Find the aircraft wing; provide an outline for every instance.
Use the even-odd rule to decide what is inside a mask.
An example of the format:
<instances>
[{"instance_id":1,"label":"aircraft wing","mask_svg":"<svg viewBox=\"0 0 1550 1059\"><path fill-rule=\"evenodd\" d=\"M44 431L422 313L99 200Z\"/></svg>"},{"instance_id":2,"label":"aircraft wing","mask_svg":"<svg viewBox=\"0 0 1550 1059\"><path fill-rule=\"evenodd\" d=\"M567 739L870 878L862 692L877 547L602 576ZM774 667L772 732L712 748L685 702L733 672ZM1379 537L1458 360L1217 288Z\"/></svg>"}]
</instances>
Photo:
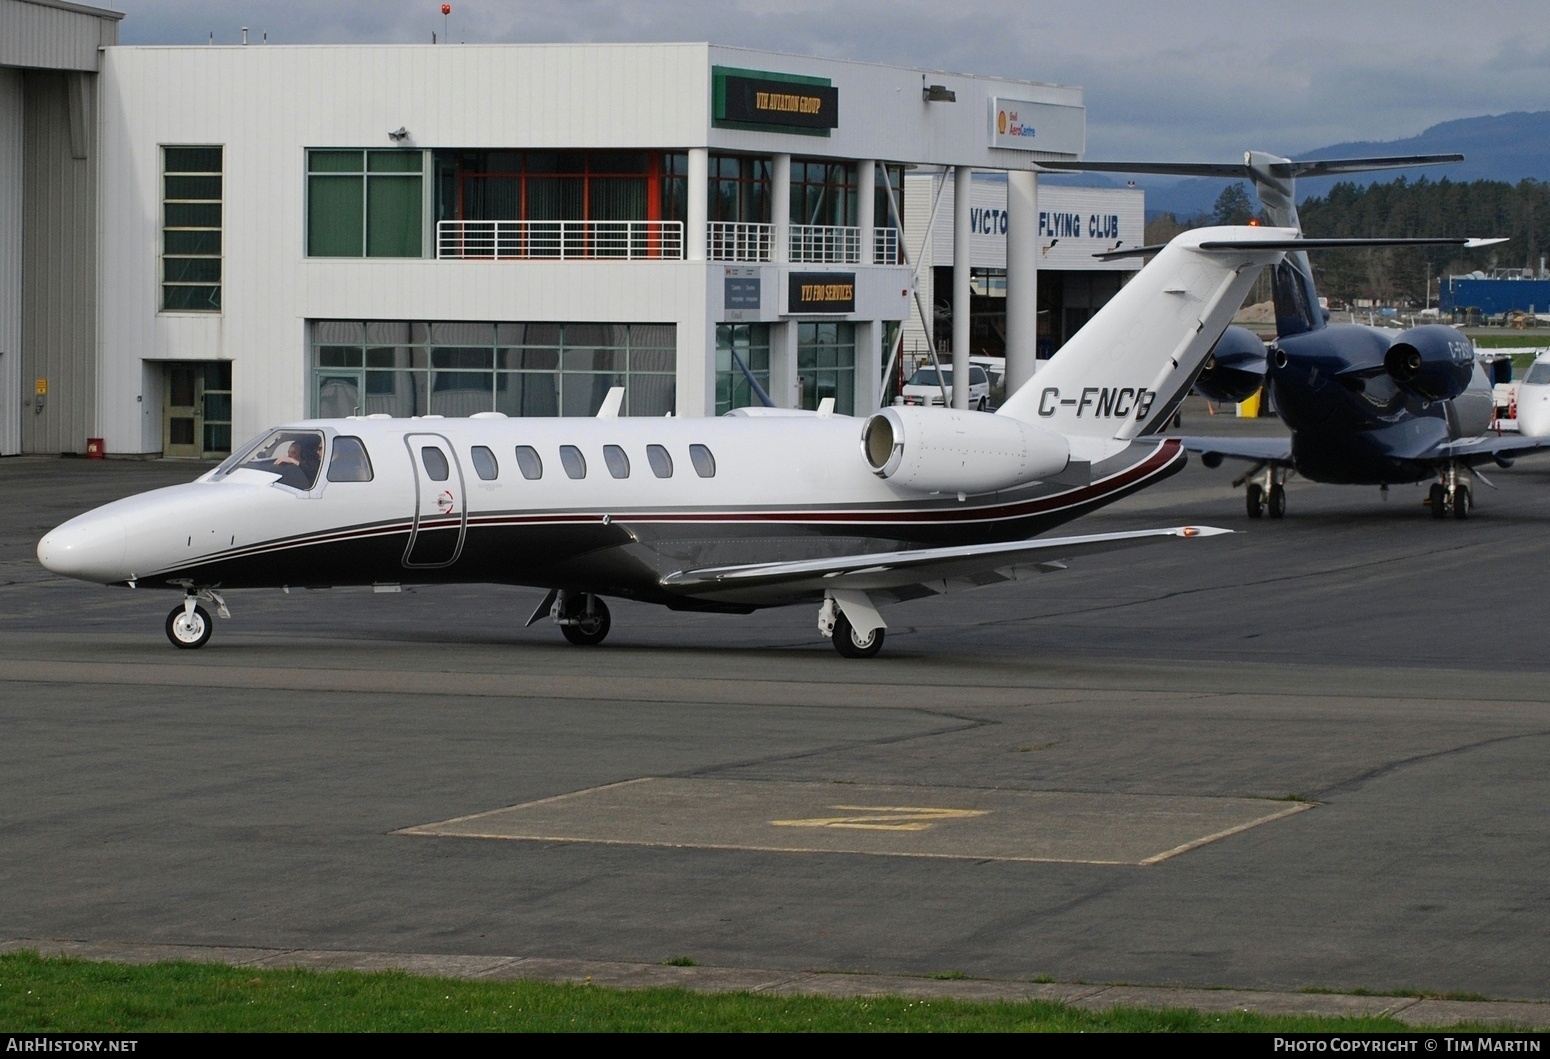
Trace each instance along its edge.
<instances>
[{"instance_id":1,"label":"aircraft wing","mask_svg":"<svg viewBox=\"0 0 1550 1059\"><path fill-rule=\"evenodd\" d=\"M865 591L876 603L893 602L1014 579L1029 573L1045 573L1065 569L1064 560L1098 553L1156 543L1225 534L1233 531L1210 527L1177 527L1148 530L851 555L833 558L699 568L673 572L662 579L663 587L700 597L753 601L784 598L799 599L829 590Z\"/></svg>"},{"instance_id":2,"label":"aircraft wing","mask_svg":"<svg viewBox=\"0 0 1550 1059\"><path fill-rule=\"evenodd\" d=\"M1467 459L1474 457L1509 457L1541 450L1550 449L1550 437L1527 437L1515 434L1490 435L1463 438L1443 443L1423 454L1420 458Z\"/></svg>"},{"instance_id":3,"label":"aircraft wing","mask_svg":"<svg viewBox=\"0 0 1550 1059\"><path fill-rule=\"evenodd\" d=\"M1289 437L1256 437L1238 438L1216 437L1183 437L1179 439L1186 450L1208 457L1215 456L1259 462L1274 463L1290 466L1292 462L1291 441Z\"/></svg>"}]
</instances>

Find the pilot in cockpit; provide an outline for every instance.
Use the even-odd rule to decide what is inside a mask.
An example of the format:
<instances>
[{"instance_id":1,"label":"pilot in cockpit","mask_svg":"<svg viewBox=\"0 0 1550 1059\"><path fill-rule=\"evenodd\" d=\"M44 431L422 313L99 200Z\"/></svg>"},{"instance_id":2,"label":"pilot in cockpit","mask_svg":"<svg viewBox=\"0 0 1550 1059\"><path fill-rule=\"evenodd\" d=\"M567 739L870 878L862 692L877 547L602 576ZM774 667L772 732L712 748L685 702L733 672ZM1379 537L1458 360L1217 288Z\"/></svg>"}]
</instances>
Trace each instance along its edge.
<instances>
[{"instance_id":1,"label":"pilot in cockpit","mask_svg":"<svg viewBox=\"0 0 1550 1059\"><path fill-rule=\"evenodd\" d=\"M320 439L308 435L292 439L285 456L275 457L274 464L281 473L280 484L303 490L310 490L315 482L321 464Z\"/></svg>"}]
</instances>

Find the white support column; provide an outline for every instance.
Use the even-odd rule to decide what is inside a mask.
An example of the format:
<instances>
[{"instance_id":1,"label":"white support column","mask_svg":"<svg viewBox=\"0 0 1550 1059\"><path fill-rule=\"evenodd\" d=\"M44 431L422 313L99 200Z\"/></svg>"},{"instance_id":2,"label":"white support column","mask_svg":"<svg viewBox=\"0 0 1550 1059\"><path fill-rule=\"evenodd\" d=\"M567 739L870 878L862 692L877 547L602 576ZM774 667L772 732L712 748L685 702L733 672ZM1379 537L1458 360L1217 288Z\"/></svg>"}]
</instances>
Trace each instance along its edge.
<instances>
[{"instance_id":1,"label":"white support column","mask_svg":"<svg viewBox=\"0 0 1550 1059\"><path fill-rule=\"evenodd\" d=\"M772 160L771 209L772 237L772 262L779 264L790 263L790 226L791 156L787 154L775 154Z\"/></svg>"},{"instance_id":2,"label":"white support column","mask_svg":"<svg viewBox=\"0 0 1550 1059\"><path fill-rule=\"evenodd\" d=\"M686 260L704 262L708 256L708 148L692 148L688 150L687 169L686 239L685 244Z\"/></svg>"},{"instance_id":3,"label":"white support column","mask_svg":"<svg viewBox=\"0 0 1550 1059\"><path fill-rule=\"evenodd\" d=\"M862 159L857 166L857 206L860 246L859 264L864 265L875 264L875 211L874 206L876 193L875 182L875 161Z\"/></svg>"},{"instance_id":4,"label":"white support column","mask_svg":"<svg viewBox=\"0 0 1550 1059\"><path fill-rule=\"evenodd\" d=\"M854 392L854 415L866 415L878 407L880 396L880 379L884 358L881 345L885 329L882 320L857 321L855 326L856 358Z\"/></svg>"},{"instance_id":5,"label":"white support column","mask_svg":"<svg viewBox=\"0 0 1550 1059\"><path fill-rule=\"evenodd\" d=\"M971 280L971 216L972 168L958 165L954 171L952 338L952 372L954 384L951 396L953 408L967 411L969 394L968 376L969 368Z\"/></svg>"},{"instance_id":6,"label":"white support column","mask_svg":"<svg viewBox=\"0 0 1550 1059\"><path fill-rule=\"evenodd\" d=\"M1037 277L1038 259L1037 214L1037 175L1030 171L1010 171L1008 179L1006 394L1008 398L1033 376L1037 368Z\"/></svg>"},{"instance_id":7,"label":"white support column","mask_svg":"<svg viewBox=\"0 0 1550 1059\"><path fill-rule=\"evenodd\" d=\"M778 407L787 408L799 407L800 393L798 386L797 357L798 322L794 320L784 320L771 325L770 372L770 396Z\"/></svg>"}]
</instances>

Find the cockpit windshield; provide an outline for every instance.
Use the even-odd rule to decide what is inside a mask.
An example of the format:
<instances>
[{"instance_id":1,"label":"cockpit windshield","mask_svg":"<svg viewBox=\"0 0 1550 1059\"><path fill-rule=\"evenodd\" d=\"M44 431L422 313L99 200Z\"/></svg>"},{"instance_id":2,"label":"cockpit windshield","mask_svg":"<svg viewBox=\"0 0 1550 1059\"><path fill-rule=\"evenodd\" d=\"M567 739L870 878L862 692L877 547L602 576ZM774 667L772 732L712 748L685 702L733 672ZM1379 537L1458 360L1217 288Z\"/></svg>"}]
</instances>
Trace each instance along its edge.
<instances>
[{"instance_id":1,"label":"cockpit windshield","mask_svg":"<svg viewBox=\"0 0 1550 1059\"><path fill-rule=\"evenodd\" d=\"M321 464L324 440L321 431L287 429L274 431L258 439L226 459L210 476L211 480L219 480L237 469L262 471L277 475L278 484L305 491L311 490L316 482Z\"/></svg>"},{"instance_id":2,"label":"cockpit windshield","mask_svg":"<svg viewBox=\"0 0 1550 1059\"><path fill-rule=\"evenodd\" d=\"M1541 385L1550 384L1550 360L1536 360L1523 380L1524 383L1532 385Z\"/></svg>"}]
</instances>

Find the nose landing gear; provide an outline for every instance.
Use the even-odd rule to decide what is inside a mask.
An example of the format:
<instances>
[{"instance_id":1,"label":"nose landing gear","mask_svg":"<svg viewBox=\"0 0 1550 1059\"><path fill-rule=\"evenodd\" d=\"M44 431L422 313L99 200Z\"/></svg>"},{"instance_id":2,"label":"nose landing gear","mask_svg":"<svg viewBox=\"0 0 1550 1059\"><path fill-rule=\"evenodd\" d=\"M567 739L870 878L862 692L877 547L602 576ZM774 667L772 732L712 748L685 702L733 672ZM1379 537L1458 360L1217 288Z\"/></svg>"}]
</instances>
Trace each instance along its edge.
<instances>
[{"instance_id":1,"label":"nose landing gear","mask_svg":"<svg viewBox=\"0 0 1550 1059\"><path fill-rule=\"evenodd\" d=\"M1246 513L1250 519L1260 519L1267 509L1272 520L1284 518L1286 507L1286 498L1284 484L1287 474L1286 469L1273 464L1268 464L1254 469L1240 481L1252 478L1246 489Z\"/></svg>"},{"instance_id":2,"label":"nose landing gear","mask_svg":"<svg viewBox=\"0 0 1550 1059\"><path fill-rule=\"evenodd\" d=\"M198 601L203 600L213 603L222 618L230 618L230 612L220 595L211 589L197 589L187 585L185 599L168 614L164 628L170 642L179 649L198 649L209 641L213 631L213 622L209 613Z\"/></svg>"}]
</instances>

